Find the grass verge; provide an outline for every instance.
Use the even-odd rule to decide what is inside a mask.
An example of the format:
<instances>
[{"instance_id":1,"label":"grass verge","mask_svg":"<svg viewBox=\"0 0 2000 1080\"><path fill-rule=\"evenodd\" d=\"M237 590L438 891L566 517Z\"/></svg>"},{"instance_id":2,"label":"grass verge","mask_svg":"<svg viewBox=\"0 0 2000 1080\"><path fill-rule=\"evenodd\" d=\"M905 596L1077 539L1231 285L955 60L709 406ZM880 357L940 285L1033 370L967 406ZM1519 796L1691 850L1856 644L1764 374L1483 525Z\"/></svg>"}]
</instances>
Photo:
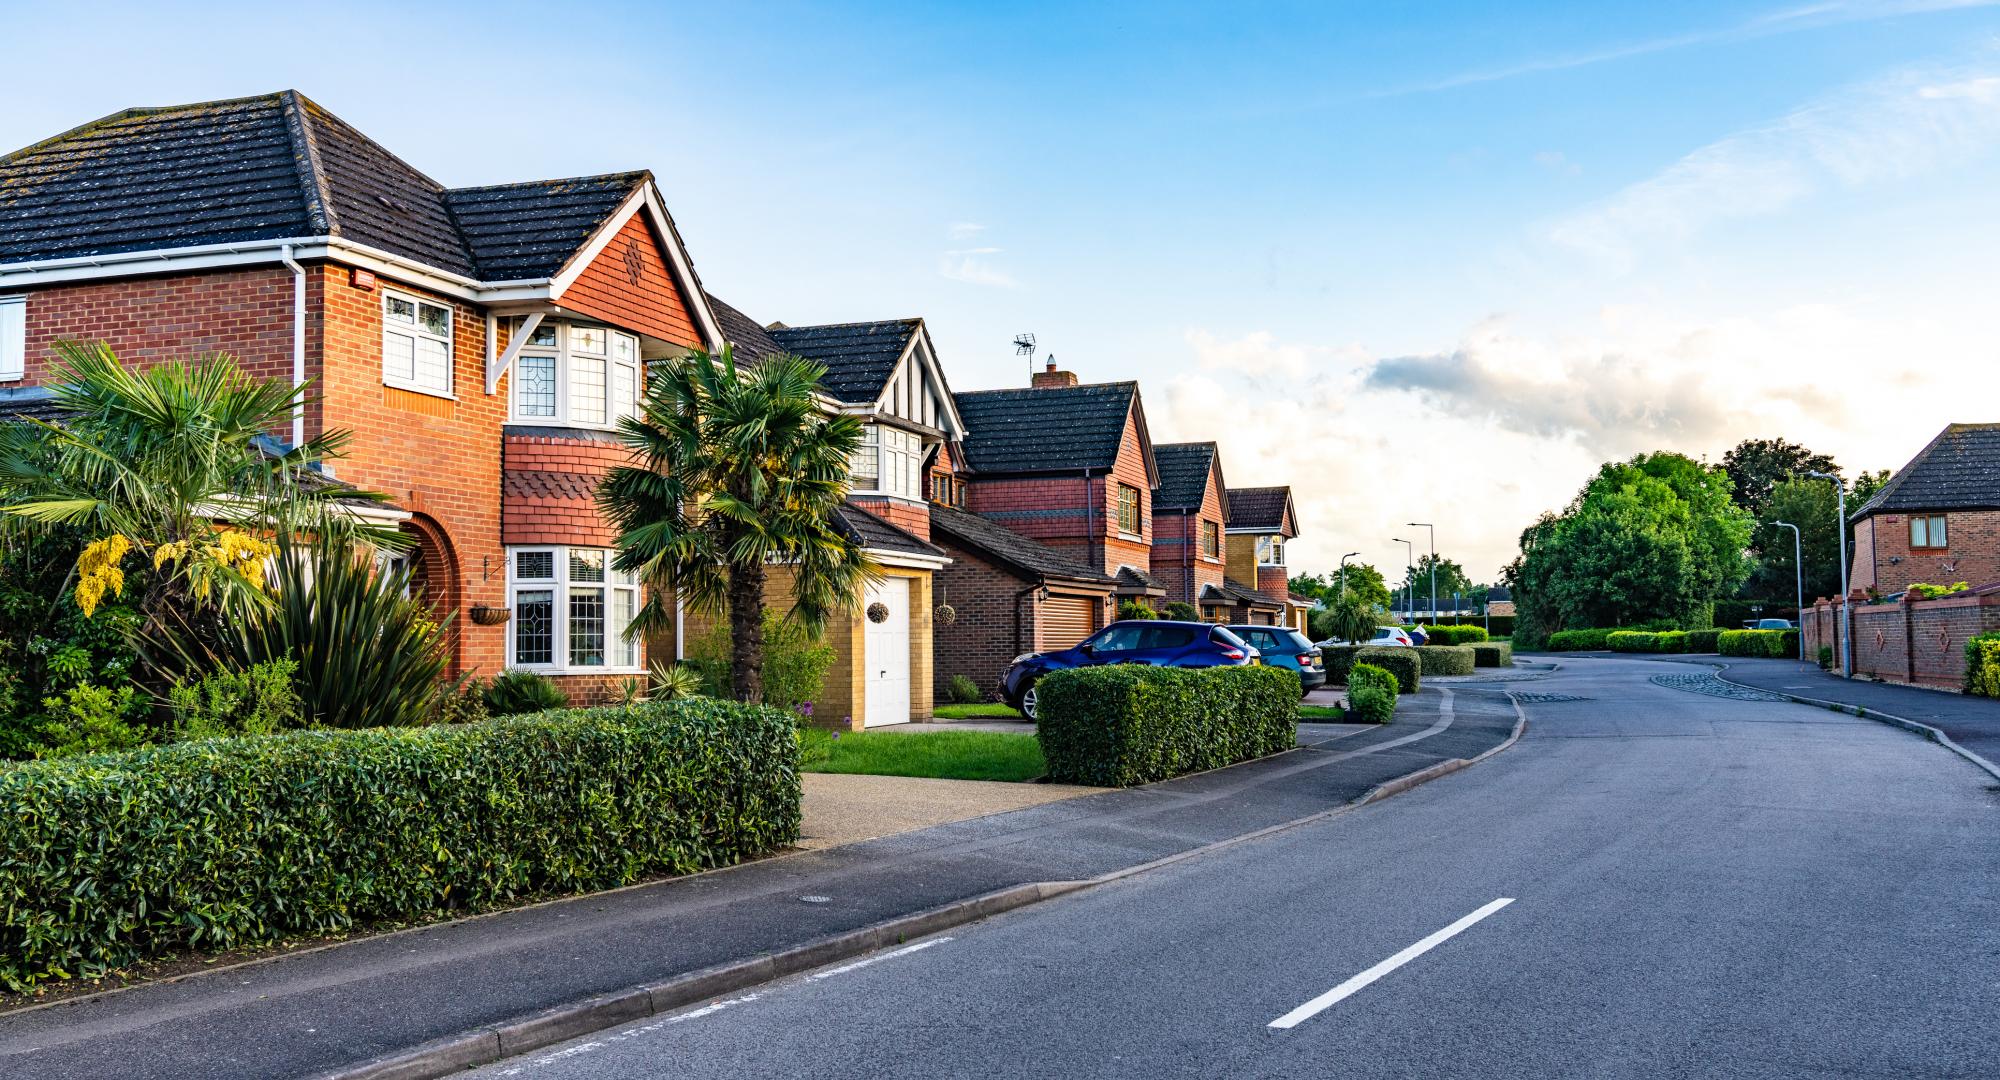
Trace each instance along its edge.
<instances>
[{"instance_id":1,"label":"grass verge","mask_svg":"<svg viewBox=\"0 0 2000 1080\"><path fill-rule=\"evenodd\" d=\"M937 706L934 711L935 718L942 719L1026 719L1020 712L1002 703L978 703L976 704L951 704Z\"/></svg>"},{"instance_id":2,"label":"grass verge","mask_svg":"<svg viewBox=\"0 0 2000 1080\"><path fill-rule=\"evenodd\" d=\"M832 733L817 729L802 731L804 771L817 772L1020 782L1043 776L1047 770L1039 742L1034 735L976 731L911 733L879 732Z\"/></svg>"},{"instance_id":3,"label":"grass verge","mask_svg":"<svg viewBox=\"0 0 2000 1080\"><path fill-rule=\"evenodd\" d=\"M1300 705L1299 710L1299 720L1307 722L1343 722L1345 714L1343 710L1337 706Z\"/></svg>"}]
</instances>

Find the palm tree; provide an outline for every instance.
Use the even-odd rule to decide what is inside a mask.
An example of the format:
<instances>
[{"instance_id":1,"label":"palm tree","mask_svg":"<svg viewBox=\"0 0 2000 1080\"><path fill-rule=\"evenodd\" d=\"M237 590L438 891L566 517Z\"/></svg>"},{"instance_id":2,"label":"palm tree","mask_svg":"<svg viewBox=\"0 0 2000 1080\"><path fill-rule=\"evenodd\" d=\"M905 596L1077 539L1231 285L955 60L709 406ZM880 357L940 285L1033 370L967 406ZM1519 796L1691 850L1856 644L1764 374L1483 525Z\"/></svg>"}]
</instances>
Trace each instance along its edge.
<instances>
[{"instance_id":1,"label":"palm tree","mask_svg":"<svg viewBox=\"0 0 2000 1080\"><path fill-rule=\"evenodd\" d=\"M862 587L879 572L858 544L836 530L832 516L846 496L851 456L861 444L863 429L855 417L828 415L815 390L826 368L790 354L762 358L751 371L739 370L729 347L716 356L698 350L653 369L641 416L621 421L621 434L635 461L612 470L600 488L599 502L620 531L616 568L635 573L651 588L630 632L647 633L672 625L664 598L674 595L695 612L727 614L731 638L733 696L742 701L761 702L764 647L761 630L768 568L776 563L791 570L792 616L817 635L832 614L857 608Z\"/></svg>"}]
</instances>

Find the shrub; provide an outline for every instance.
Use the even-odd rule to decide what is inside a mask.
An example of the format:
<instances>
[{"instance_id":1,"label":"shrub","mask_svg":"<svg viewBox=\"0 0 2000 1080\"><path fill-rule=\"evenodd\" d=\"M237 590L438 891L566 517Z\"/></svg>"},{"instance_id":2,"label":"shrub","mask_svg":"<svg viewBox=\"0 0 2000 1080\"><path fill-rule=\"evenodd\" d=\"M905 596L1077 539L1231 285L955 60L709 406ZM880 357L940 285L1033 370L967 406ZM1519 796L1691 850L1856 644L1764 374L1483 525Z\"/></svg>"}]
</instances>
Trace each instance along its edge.
<instances>
[{"instance_id":1,"label":"shrub","mask_svg":"<svg viewBox=\"0 0 2000 1080\"><path fill-rule=\"evenodd\" d=\"M1295 746L1299 683L1290 669L1267 666L1192 669L1115 665L1057 671L1038 682L1038 734L1052 781L1107 786L1142 784L1289 750Z\"/></svg>"},{"instance_id":2,"label":"shrub","mask_svg":"<svg viewBox=\"0 0 2000 1080\"><path fill-rule=\"evenodd\" d=\"M1721 632L1718 639L1718 651L1726 656L1783 658L1797 656L1800 637L1800 630L1726 630Z\"/></svg>"},{"instance_id":3,"label":"shrub","mask_svg":"<svg viewBox=\"0 0 2000 1080\"><path fill-rule=\"evenodd\" d=\"M1419 670L1424 674L1434 676L1460 676L1474 674L1475 658L1471 647L1463 645L1453 646L1425 645L1413 649L1420 659ZM1372 659L1368 662L1374 664L1379 662Z\"/></svg>"},{"instance_id":4,"label":"shrub","mask_svg":"<svg viewBox=\"0 0 2000 1080\"><path fill-rule=\"evenodd\" d=\"M1609 629L1580 629L1558 631L1549 635L1546 646L1551 651L1561 652L1574 651L1593 651L1607 648L1607 638L1613 631Z\"/></svg>"},{"instance_id":5,"label":"shrub","mask_svg":"<svg viewBox=\"0 0 2000 1080\"><path fill-rule=\"evenodd\" d=\"M1345 684L1357 659L1382 667L1397 675L1403 693L1414 692L1420 680L1421 664L1415 649L1400 647L1362 646L1322 646L1322 655L1330 684Z\"/></svg>"},{"instance_id":6,"label":"shrub","mask_svg":"<svg viewBox=\"0 0 2000 1080\"><path fill-rule=\"evenodd\" d=\"M1605 635L1605 647L1616 652L1656 652L1655 644L1658 635L1650 632L1622 630L1614 630Z\"/></svg>"},{"instance_id":7,"label":"shrub","mask_svg":"<svg viewBox=\"0 0 2000 1080\"><path fill-rule=\"evenodd\" d=\"M1426 625L1422 627L1428 638L1427 644L1448 646L1471 644L1488 640L1488 632L1482 627L1470 624L1445 624L1443 625Z\"/></svg>"},{"instance_id":8,"label":"shrub","mask_svg":"<svg viewBox=\"0 0 2000 1080\"><path fill-rule=\"evenodd\" d=\"M1979 696L2000 697L2000 632L1988 632L1975 635L1967 640L1964 647L1966 661L1965 692ZM1830 667L1832 663L1832 649L1822 645L1822 667Z\"/></svg>"},{"instance_id":9,"label":"shrub","mask_svg":"<svg viewBox=\"0 0 2000 1080\"><path fill-rule=\"evenodd\" d=\"M294 685L296 663L287 658L256 664L244 671L215 671L192 681L177 681L168 691L167 702L174 717L173 730L175 739L211 738L238 735L267 735L301 726L304 708Z\"/></svg>"},{"instance_id":10,"label":"shrub","mask_svg":"<svg viewBox=\"0 0 2000 1080\"><path fill-rule=\"evenodd\" d=\"M1923 583L1911 583L1906 590L1920 599L1937 599L1970 589L1969 583L1961 581L1947 585L1939 585Z\"/></svg>"},{"instance_id":11,"label":"shrub","mask_svg":"<svg viewBox=\"0 0 2000 1080\"><path fill-rule=\"evenodd\" d=\"M447 691L437 696L432 719L433 723L456 724L480 722L492 718L485 699L483 685L477 678L467 677L459 681Z\"/></svg>"},{"instance_id":12,"label":"shrub","mask_svg":"<svg viewBox=\"0 0 2000 1080\"><path fill-rule=\"evenodd\" d=\"M1399 682L1393 673L1371 663L1360 663L1355 665L1349 676L1348 704L1350 713L1358 722L1384 724L1392 721L1397 698L1400 692Z\"/></svg>"},{"instance_id":13,"label":"shrub","mask_svg":"<svg viewBox=\"0 0 2000 1080\"><path fill-rule=\"evenodd\" d=\"M510 716L562 708L568 704L567 698L551 679L539 673L515 670L504 672L493 679L483 692L484 703L492 716Z\"/></svg>"},{"instance_id":14,"label":"shrub","mask_svg":"<svg viewBox=\"0 0 2000 1080\"><path fill-rule=\"evenodd\" d=\"M1199 610L1194 604L1183 601L1174 601L1165 605L1160 610L1161 617L1172 620L1183 621L1202 621Z\"/></svg>"},{"instance_id":15,"label":"shrub","mask_svg":"<svg viewBox=\"0 0 2000 1080\"><path fill-rule=\"evenodd\" d=\"M798 619L788 618L774 610L766 609L762 621L764 652L762 675L764 704L790 709L819 698L826 675L836 658L834 647L812 634ZM693 643L687 663L700 675L700 693L712 697L727 699L733 696L733 654L729 625L725 619Z\"/></svg>"},{"instance_id":16,"label":"shrub","mask_svg":"<svg viewBox=\"0 0 2000 1080\"><path fill-rule=\"evenodd\" d=\"M1685 651L1692 653L1715 653L1718 649L1718 640L1723 631L1718 628L1688 630Z\"/></svg>"},{"instance_id":17,"label":"shrub","mask_svg":"<svg viewBox=\"0 0 2000 1080\"><path fill-rule=\"evenodd\" d=\"M1160 618L1159 612L1142 600L1134 599L1128 599L1118 602L1116 618L1120 620L1151 620Z\"/></svg>"},{"instance_id":18,"label":"shrub","mask_svg":"<svg viewBox=\"0 0 2000 1080\"><path fill-rule=\"evenodd\" d=\"M41 729L42 745L34 751L41 757L59 757L123 750L145 745L148 731L131 720L144 706L132 686L109 688L86 683L72 687L64 695L45 698L42 705L49 718Z\"/></svg>"},{"instance_id":19,"label":"shrub","mask_svg":"<svg viewBox=\"0 0 2000 1080\"><path fill-rule=\"evenodd\" d=\"M1835 659L1834 650L1830 645L1821 645L1818 650L1818 665L1824 670L1829 670L1833 667Z\"/></svg>"},{"instance_id":20,"label":"shrub","mask_svg":"<svg viewBox=\"0 0 2000 1080\"><path fill-rule=\"evenodd\" d=\"M1473 650L1475 667L1511 667L1513 663L1511 643L1505 642L1483 642L1469 646Z\"/></svg>"},{"instance_id":21,"label":"shrub","mask_svg":"<svg viewBox=\"0 0 2000 1080\"><path fill-rule=\"evenodd\" d=\"M983 695L976 681L964 674L954 674L947 681L946 696L952 703L963 704L977 704L983 700Z\"/></svg>"},{"instance_id":22,"label":"shrub","mask_svg":"<svg viewBox=\"0 0 2000 1080\"><path fill-rule=\"evenodd\" d=\"M0 887L9 915L0 925L0 983L17 991L53 977L91 976L170 949L240 947L381 920L406 920L528 898L621 886L658 873L686 873L735 862L794 842L800 824L799 746L794 718L780 710L701 699L623 708L560 711L473 724L390 729L297 731L266 738L205 740L118 754L24 763L0 770Z\"/></svg>"}]
</instances>

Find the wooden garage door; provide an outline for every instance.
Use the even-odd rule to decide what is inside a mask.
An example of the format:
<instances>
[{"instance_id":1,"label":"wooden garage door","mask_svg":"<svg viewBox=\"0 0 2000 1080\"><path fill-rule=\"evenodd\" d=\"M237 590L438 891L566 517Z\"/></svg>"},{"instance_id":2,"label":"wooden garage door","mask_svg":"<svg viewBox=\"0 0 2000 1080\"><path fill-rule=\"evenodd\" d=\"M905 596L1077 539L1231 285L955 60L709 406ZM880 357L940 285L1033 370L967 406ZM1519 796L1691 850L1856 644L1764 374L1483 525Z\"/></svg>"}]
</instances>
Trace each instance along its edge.
<instances>
[{"instance_id":1,"label":"wooden garage door","mask_svg":"<svg viewBox=\"0 0 2000 1080\"><path fill-rule=\"evenodd\" d=\"M1056 596L1041 604L1042 623L1041 646L1042 650L1066 649L1076 645L1097 629L1097 615L1101 607L1101 601L1094 597L1070 597Z\"/></svg>"}]
</instances>

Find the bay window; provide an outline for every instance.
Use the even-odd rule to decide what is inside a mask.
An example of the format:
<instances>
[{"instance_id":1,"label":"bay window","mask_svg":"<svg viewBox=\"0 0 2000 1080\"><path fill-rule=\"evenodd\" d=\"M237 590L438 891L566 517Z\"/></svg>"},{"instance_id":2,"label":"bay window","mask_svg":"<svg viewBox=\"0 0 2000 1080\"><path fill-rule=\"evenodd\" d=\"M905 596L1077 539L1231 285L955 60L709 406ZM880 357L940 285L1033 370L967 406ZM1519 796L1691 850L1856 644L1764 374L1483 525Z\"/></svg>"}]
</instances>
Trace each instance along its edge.
<instances>
[{"instance_id":1,"label":"bay window","mask_svg":"<svg viewBox=\"0 0 2000 1080\"><path fill-rule=\"evenodd\" d=\"M612 568L614 553L611 549L554 546L509 548L508 666L554 672L635 671L640 668L639 643L624 636L638 609L638 585L633 575Z\"/></svg>"},{"instance_id":2,"label":"bay window","mask_svg":"<svg viewBox=\"0 0 2000 1080\"><path fill-rule=\"evenodd\" d=\"M385 290L382 295L383 313L383 378L385 385L432 395L448 397L452 394L453 319L450 307L391 290Z\"/></svg>"},{"instance_id":3,"label":"bay window","mask_svg":"<svg viewBox=\"0 0 2000 1080\"><path fill-rule=\"evenodd\" d=\"M634 336L605 328L544 321L523 345L515 360L511 391L511 417L517 422L613 428L621 417L636 414L641 375L638 341Z\"/></svg>"},{"instance_id":4,"label":"bay window","mask_svg":"<svg viewBox=\"0 0 2000 1080\"><path fill-rule=\"evenodd\" d=\"M853 454L850 469L850 486L855 493L877 493L916 499L923 499L923 441L919 435L879 424L863 424L863 441Z\"/></svg>"}]
</instances>

